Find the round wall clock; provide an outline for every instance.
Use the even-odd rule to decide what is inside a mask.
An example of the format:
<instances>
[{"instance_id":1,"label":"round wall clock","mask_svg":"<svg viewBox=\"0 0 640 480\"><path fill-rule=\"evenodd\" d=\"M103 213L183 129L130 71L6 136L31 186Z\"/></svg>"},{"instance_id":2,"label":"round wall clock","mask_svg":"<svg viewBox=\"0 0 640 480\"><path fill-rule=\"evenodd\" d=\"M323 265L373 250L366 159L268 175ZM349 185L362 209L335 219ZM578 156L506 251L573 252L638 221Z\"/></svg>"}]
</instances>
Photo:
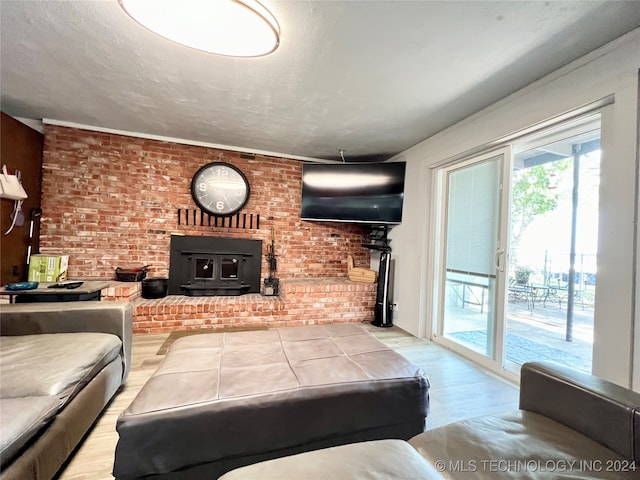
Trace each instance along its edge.
<instances>
[{"instance_id":1,"label":"round wall clock","mask_svg":"<svg viewBox=\"0 0 640 480\"><path fill-rule=\"evenodd\" d=\"M230 164L221 162L214 162L203 166L193 176L191 184L191 194L196 204L207 213L218 216L230 216L240 211L245 205L249 198L250 188L246 176L236 167Z\"/></svg>"}]
</instances>

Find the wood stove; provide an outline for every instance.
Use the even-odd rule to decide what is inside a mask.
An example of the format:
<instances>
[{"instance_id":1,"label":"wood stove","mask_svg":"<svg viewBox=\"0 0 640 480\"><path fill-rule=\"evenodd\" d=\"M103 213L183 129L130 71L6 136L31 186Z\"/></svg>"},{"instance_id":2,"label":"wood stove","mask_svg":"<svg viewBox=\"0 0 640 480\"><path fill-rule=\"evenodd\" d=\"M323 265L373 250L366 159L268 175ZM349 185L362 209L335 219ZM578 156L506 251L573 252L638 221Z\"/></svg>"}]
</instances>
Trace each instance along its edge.
<instances>
[{"instance_id":1,"label":"wood stove","mask_svg":"<svg viewBox=\"0 0 640 480\"><path fill-rule=\"evenodd\" d=\"M186 236L172 235L171 240L169 282L168 291L169 295L206 296L233 296L260 292L262 240L196 236Z\"/></svg>"}]
</instances>

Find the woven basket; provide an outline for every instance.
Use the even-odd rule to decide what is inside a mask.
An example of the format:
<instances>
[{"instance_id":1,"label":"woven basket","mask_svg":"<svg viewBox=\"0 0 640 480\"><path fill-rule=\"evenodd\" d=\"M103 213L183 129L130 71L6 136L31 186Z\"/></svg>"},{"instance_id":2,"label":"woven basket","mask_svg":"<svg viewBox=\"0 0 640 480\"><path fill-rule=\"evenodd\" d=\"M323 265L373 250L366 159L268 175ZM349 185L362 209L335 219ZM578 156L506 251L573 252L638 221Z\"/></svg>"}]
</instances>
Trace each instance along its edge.
<instances>
[{"instance_id":1,"label":"woven basket","mask_svg":"<svg viewBox=\"0 0 640 480\"><path fill-rule=\"evenodd\" d=\"M377 278L377 272L371 270L358 267L354 267L354 263L352 255L348 255L347 261L348 269L348 277L351 281L367 283L372 283L376 282Z\"/></svg>"}]
</instances>

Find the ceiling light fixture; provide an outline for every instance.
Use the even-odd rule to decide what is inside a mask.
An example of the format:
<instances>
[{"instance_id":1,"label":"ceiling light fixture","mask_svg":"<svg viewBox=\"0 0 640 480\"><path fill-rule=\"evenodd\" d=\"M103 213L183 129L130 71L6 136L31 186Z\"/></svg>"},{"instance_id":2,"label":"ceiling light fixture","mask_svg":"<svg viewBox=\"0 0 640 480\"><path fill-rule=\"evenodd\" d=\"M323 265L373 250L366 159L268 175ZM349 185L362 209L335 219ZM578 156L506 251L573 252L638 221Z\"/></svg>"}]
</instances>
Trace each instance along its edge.
<instances>
[{"instance_id":1,"label":"ceiling light fixture","mask_svg":"<svg viewBox=\"0 0 640 480\"><path fill-rule=\"evenodd\" d=\"M123 10L138 23L155 33L182 45L203 51L227 56L252 57L266 55L274 51L279 45L279 27L277 21L267 9L255 0L117 0Z\"/></svg>"}]
</instances>

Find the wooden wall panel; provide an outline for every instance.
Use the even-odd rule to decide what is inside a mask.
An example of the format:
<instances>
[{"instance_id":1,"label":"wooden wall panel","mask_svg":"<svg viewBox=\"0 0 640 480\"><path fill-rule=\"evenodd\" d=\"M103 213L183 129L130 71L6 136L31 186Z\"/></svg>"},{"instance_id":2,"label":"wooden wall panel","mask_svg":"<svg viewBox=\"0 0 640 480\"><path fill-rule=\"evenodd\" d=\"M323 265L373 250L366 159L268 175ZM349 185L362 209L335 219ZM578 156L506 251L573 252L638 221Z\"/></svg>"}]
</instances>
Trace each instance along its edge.
<instances>
[{"instance_id":1,"label":"wooden wall panel","mask_svg":"<svg viewBox=\"0 0 640 480\"><path fill-rule=\"evenodd\" d=\"M33 253L37 253L39 246L39 222L36 221L33 236L29 239L30 211L40 207L42 170L43 135L4 113L1 113L0 130L0 165L6 165L10 171L21 170L23 185L28 195L22 206L24 217L24 224L16 227L7 235L3 235L11 225L10 215L14 207L14 201L5 199L0 199L0 281L2 285L9 283L26 280L26 261L27 247L31 243Z\"/></svg>"}]
</instances>

